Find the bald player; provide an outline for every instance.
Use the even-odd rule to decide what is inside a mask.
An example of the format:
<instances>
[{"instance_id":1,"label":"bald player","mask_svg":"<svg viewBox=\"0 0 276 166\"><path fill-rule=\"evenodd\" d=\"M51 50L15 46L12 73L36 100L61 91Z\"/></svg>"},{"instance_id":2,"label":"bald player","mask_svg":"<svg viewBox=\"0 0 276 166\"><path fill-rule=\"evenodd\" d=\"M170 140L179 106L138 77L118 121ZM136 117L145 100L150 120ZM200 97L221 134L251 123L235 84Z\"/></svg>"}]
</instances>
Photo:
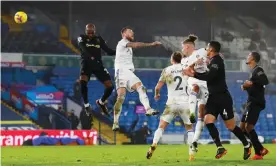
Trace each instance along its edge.
<instances>
[{"instance_id":1,"label":"bald player","mask_svg":"<svg viewBox=\"0 0 276 166\"><path fill-rule=\"evenodd\" d=\"M81 52L81 65L80 76L81 92L84 103L86 113L88 116L91 112L91 107L88 100L88 89L87 85L90 78L93 73L99 81L103 84L105 88L104 93L100 99L96 100L96 104L100 107L102 112L108 116L108 110L105 104L107 99L111 94L114 88L113 84L112 84L110 75L107 69L103 65L101 53L101 50L105 51L109 55L115 55L115 50L109 48L101 36L96 35L96 28L94 24L87 24L85 28L85 34L78 36L78 42L79 48Z\"/></svg>"}]
</instances>

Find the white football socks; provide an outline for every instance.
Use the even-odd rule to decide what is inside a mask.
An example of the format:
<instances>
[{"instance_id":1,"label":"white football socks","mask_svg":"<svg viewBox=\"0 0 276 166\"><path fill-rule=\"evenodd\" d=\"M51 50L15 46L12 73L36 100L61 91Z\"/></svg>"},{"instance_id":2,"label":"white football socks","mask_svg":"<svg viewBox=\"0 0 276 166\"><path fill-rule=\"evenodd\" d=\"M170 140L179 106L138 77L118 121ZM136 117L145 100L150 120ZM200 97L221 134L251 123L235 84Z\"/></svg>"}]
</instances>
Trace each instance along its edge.
<instances>
[{"instance_id":1,"label":"white football socks","mask_svg":"<svg viewBox=\"0 0 276 166\"><path fill-rule=\"evenodd\" d=\"M141 86L137 88L137 91L139 95L140 102L142 103L146 110L152 109L151 108L149 102L148 96L147 95L146 90L144 86Z\"/></svg>"},{"instance_id":2,"label":"white football socks","mask_svg":"<svg viewBox=\"0 0 276 166\"><path fill-rule=\"evenodd\" d=\"M197 103L197 93L192 91L189 96L189 104L190 114L193 114L191 113L195 114Z\"/></svg>"},{"instance_id":3,"label":"white football socks","mask_svg":"<svg viewBox=\"0 0 276 166\"><path fill-rule=\"evenodd\" d=\"M164 130L162 128L158 128L155 132L153 140L153 144L156 144L157 145L160 140L161 136L162 137Z\"/></svg>"},{"instance_id":4,"label":"white football socks","mask_svg":"<svg viewBox=\"0 0 276 166\"><path fill-rule=\"evenodd\" d=\"M195 133L192 143L193 142L197 142L199 140L204 127L204 124L203 119L199 118L198 119L196 124Z\"/></svg>"},{"instance_id":5,"label":"white football socks","mask_svg":"<svg viewBox=\"0 0 276 166\"><path fill-rule=\"evenodd\" d=\"M193 155L194 153L191 148L190 146L192 143L194 136L194 131L193 130L189 130L188 132L187 130L187 137L188 135L187 142L188 146L189 144L189 155Z\"/></svg>"},{"instance_id":6,"label":"white football socks","mask_svg":"<svg viewBox=\"0 0 276 166\"><path fill-rule=\"evenodd\" d=\"M188 132L187 130L187 137L188 135L187 144L190 145L191 145L193 141L194 135L194 131L193 130L189 130Z\"/></svg>"}]
</instances>

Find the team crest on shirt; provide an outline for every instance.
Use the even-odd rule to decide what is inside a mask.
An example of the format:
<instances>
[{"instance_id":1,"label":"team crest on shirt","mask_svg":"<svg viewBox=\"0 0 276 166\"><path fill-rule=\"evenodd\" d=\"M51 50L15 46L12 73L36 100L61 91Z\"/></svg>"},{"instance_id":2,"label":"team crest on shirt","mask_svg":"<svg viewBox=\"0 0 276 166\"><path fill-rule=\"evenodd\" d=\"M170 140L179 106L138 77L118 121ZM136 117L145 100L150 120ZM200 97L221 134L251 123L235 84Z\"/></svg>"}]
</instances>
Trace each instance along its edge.
<instances>
[{"instance_id":1,"label":"team crest on shirt","mask_svg":"<svg viewBox=\"0 0 276 166\"><path fill-rule=\"evenodd\" d=\"M82 42L82 40L83 42L82 37L78 37L78 42Z\"/></svg>"},{"instance_id":2,"label":"team crest on shirt","mask_svg":"<svg viewBox=\"0 0 276 166\"><path fill-rule=\"evenodd\" d=\"M100 42L99 38L98 37L96 40L99 44Z\"/></svg>"},{"instance_id":3,"label":"team crest on shirt","mask_svg":"<svg viewBox=\"0 0 276 166\"><path fill-rule=\"evenodd\" d=\"M199 58L200 55L199 56L197 53L196 58Z\"/></svg>"},{"instance_id":4,"label":"team crest on shirt","mask_svg":"<svg viewBox=\"0 0 276 166\"><path fill-rule=\"evenodd\" d=\"M89 39L87 39L87 42L89 42Z\"/></svg>"}]
</instances>

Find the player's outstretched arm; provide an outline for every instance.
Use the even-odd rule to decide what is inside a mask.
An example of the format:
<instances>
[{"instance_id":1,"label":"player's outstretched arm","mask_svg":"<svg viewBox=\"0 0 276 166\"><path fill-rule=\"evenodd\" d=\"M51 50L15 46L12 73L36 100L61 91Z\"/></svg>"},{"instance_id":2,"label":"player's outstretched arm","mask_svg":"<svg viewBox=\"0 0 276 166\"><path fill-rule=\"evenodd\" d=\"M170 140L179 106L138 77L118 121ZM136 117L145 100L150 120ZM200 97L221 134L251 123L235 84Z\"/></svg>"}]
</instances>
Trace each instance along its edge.
<instances>
[{"instance_id":1,"label":"player's outstretched arm","mask_svg":"<svg viewBox=\"0 0 276 166\"><path fill-rule=\"evenodd\" d=\"M104 40L103 41L102 37L98 37L100 38L100 43L102 50L103 50L109 55L115 55L116 53L116 51L108 47L108 46Z\"/></svg>"},{"instance_id":2,"label":"player's outstretched arm","mask_svg":"<svg viewBox=\"0 0 276 166\"><path fill-rule=\"evenodd\" d=\"M162 45L162 43L157 41L150 43L136 42L131 42L127 43L127 47L135 48L150 47L161 45Z\"/></svg>"}]
</instances>

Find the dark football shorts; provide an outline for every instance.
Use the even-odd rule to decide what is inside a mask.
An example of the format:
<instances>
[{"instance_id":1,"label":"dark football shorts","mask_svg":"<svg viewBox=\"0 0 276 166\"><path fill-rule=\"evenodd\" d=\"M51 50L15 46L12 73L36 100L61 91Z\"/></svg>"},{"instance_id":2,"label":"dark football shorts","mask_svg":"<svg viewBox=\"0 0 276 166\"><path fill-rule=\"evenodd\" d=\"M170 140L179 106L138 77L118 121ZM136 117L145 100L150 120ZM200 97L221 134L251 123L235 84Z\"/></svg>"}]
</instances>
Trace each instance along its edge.
<instances>
[{"instance_id":1,"label":"dark football shorts","mask_svg":"<svg viewBox=\"0 0 276 166\"><path fill-rule=\"evenodd\" d=\"M234 118L233 105L233 101L231 96L229 92L225 92L227 93L219 94L214 94L216 95L210 94L205 107L206 111L205 115L210 114L216 117L217 119L218 115L221 115L222 119L226 121L226 120L230 120L230 119Z\"/></svg>"},{"instance_id":2,"label":"dark football shorts","mask_svg":"<svg viewBox=\"0 0 276 166\"><path fill-rule=\"evenodd\" d=\"M82 61L81 64L80 75L86 75L89 80L92 74L95 75L95 76L99 81L103 83L103 82L111 80L111 79L110 75L108 71L103 65L99 63L100 64L94 64L98 62L93 61Z\"/></svg>"},{"instance_id":3,"label":"dark football shorts","mask_svg":"<svg viewBox=\"0 0 276 166\"><path fill-rule=\"evenodd\" d=\"M252 102L247 102L246 108L246 112L243 115L241 121L242 122L248 123L254 125L257 123L260 113L260 112L265 108L257 104L255 104Z\"/></svg>"}]
</instances>

